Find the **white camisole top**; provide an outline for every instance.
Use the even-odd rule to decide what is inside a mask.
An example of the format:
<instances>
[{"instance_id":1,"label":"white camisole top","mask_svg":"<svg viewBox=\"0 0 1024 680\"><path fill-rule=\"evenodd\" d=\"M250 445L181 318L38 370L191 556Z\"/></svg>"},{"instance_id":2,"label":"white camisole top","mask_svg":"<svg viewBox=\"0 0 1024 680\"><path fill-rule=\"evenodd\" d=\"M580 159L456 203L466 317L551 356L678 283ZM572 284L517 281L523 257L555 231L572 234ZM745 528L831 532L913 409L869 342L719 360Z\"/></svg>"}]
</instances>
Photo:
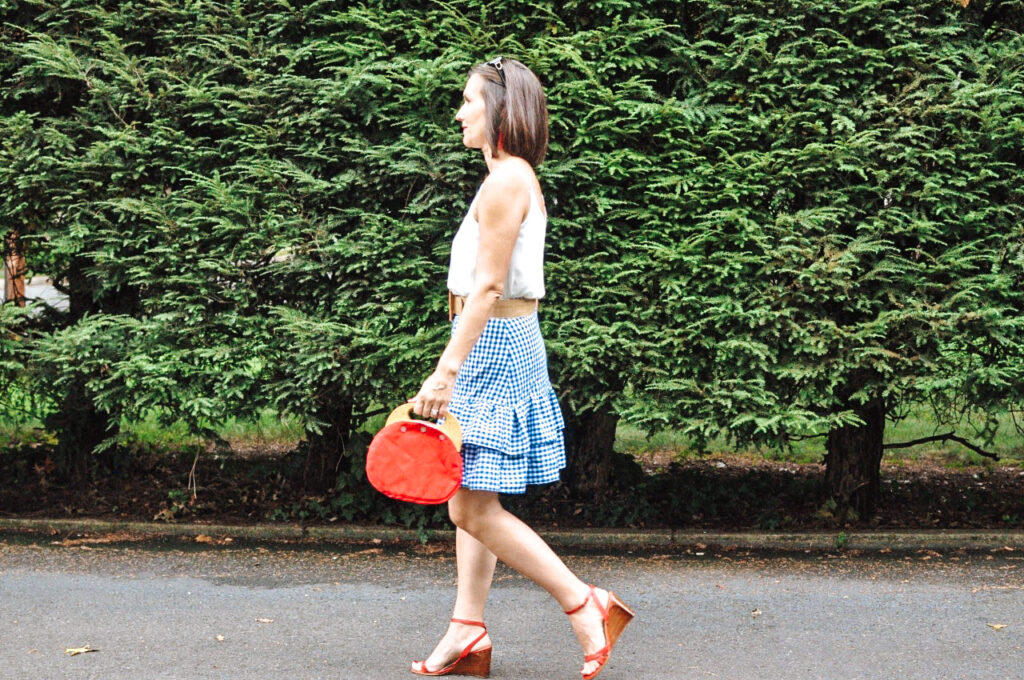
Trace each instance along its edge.
<instances>
[{"instance_id":1,"label":"white camisole top","mask_svg":"<svg viewBox=\"0 0 1024 680\"><path fill-rule=\"evenodd\" d=\"M530 207L521 225L511 258L504 288L503 299L516 298L541 299L545 293L543 271L544 247L547 219L532 187L530 193ZM474 288L480 227L472 214L480 193L479 189L453 240L447 286L454 295L468 296Z\"/></svg>"}]
</instances>

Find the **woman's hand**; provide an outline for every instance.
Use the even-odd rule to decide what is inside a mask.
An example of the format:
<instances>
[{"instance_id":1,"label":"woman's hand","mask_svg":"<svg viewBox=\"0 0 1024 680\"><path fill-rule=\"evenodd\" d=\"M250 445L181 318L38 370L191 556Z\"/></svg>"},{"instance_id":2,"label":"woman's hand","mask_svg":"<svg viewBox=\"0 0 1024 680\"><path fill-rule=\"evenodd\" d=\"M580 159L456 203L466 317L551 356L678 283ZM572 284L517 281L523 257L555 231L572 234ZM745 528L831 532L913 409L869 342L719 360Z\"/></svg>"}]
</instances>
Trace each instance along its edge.
<instances>
[{"instance_id":1,"label":"woman's hand","mask_svg":"<svg viewBox=\"0 0 1024 680\"><path fill-rule=\"evenodd\" d=\"M435 371L426 380L415 397L409 399L409 403L413 403L413 413L425 418L438 419L444 417L447 412L447 407L451 399L455 378L444 374L440 371Z\"/></svg>"}]
</instances>

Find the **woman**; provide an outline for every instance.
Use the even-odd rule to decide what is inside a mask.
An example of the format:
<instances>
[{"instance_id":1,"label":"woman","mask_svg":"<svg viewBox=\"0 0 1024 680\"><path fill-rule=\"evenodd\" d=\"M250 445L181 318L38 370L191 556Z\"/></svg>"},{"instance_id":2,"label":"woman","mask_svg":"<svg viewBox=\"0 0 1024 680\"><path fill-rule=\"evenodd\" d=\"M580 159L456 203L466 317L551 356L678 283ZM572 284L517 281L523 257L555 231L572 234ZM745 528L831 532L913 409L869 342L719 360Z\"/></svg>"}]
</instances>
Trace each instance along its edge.
<instances>
[{"instance_id":1,"label":"woman","mask_svg":"<svg viewBox=\"0 0 1024 680\"><path fill-rule=\"evenodd\" d=\"M584 652L583 678L589 680L604 668L616 639L634 613L611 593L583 583L533 530L501 506L498 493L524 493L526 485L556 482L565 462L562 416L548 378L546 357L537 319L538 300L544 295L543 254L546 217L542 193L534 171L545 155L548 137L547 110L539 79L519 61L499 58L471 69L456 119L461 123L464 146L481 150L489 171L454 239L448 281L453 333L435 369L412 400L415 414L439 419L450 411L462 424L464 469L461 487L449 502L449 514L456 526L457 593L451 625L430 656L412 664L412 672L422 675L470 674L488 677L492 644L483 623L484 608L498 558L548 591L565 610Z\"/></svg>"}]
</instances>

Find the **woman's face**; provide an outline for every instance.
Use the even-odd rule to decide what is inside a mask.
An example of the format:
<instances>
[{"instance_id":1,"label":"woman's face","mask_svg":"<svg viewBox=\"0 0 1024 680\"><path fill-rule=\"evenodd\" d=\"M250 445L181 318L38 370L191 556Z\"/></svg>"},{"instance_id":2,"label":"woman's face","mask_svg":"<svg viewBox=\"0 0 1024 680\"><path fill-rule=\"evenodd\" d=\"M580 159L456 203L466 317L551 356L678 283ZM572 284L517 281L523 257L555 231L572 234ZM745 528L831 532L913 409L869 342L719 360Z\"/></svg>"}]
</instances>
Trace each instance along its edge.
<instances>
[{"instance_id":1,"label":"woman's face","mask_svg":"<svg viewBox=\"0 0 1024 680\"><path fill-rule=\"evenodd\" d=\"M468 80L463 92L463 102L455 117L462 125L463 141L464 145L469 148L483 148L487 142L487 119L484 99L482 92L484 81L479 75L474 74Z\"/></svg>"}]
</instances>

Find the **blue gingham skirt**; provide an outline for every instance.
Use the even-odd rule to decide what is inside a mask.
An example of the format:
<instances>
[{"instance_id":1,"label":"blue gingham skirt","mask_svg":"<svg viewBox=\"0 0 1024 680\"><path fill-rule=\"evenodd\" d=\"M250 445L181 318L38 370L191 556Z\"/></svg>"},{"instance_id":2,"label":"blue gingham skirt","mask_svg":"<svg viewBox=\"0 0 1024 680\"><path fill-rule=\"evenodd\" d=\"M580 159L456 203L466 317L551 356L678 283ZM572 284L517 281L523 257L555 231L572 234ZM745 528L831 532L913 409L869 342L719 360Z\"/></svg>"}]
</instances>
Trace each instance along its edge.
<instances>
[{"instance_id":1,"label":"blue gingham skirt","mask_svg":"<svg viewBox=\"0 0 1024 680\"><path fill-rule=\"evenodd\" d=\"M549 379L546 353L536 314L526 316L489 319L482 334L458 372L448 410L458 418L462 430L463 488L513 494L524 493L527 485L545 484L558 481L560 471L566 464L563 417ZM451 331L457 327L460 316L455 316Z\"/></svg>"}]
</instances>

